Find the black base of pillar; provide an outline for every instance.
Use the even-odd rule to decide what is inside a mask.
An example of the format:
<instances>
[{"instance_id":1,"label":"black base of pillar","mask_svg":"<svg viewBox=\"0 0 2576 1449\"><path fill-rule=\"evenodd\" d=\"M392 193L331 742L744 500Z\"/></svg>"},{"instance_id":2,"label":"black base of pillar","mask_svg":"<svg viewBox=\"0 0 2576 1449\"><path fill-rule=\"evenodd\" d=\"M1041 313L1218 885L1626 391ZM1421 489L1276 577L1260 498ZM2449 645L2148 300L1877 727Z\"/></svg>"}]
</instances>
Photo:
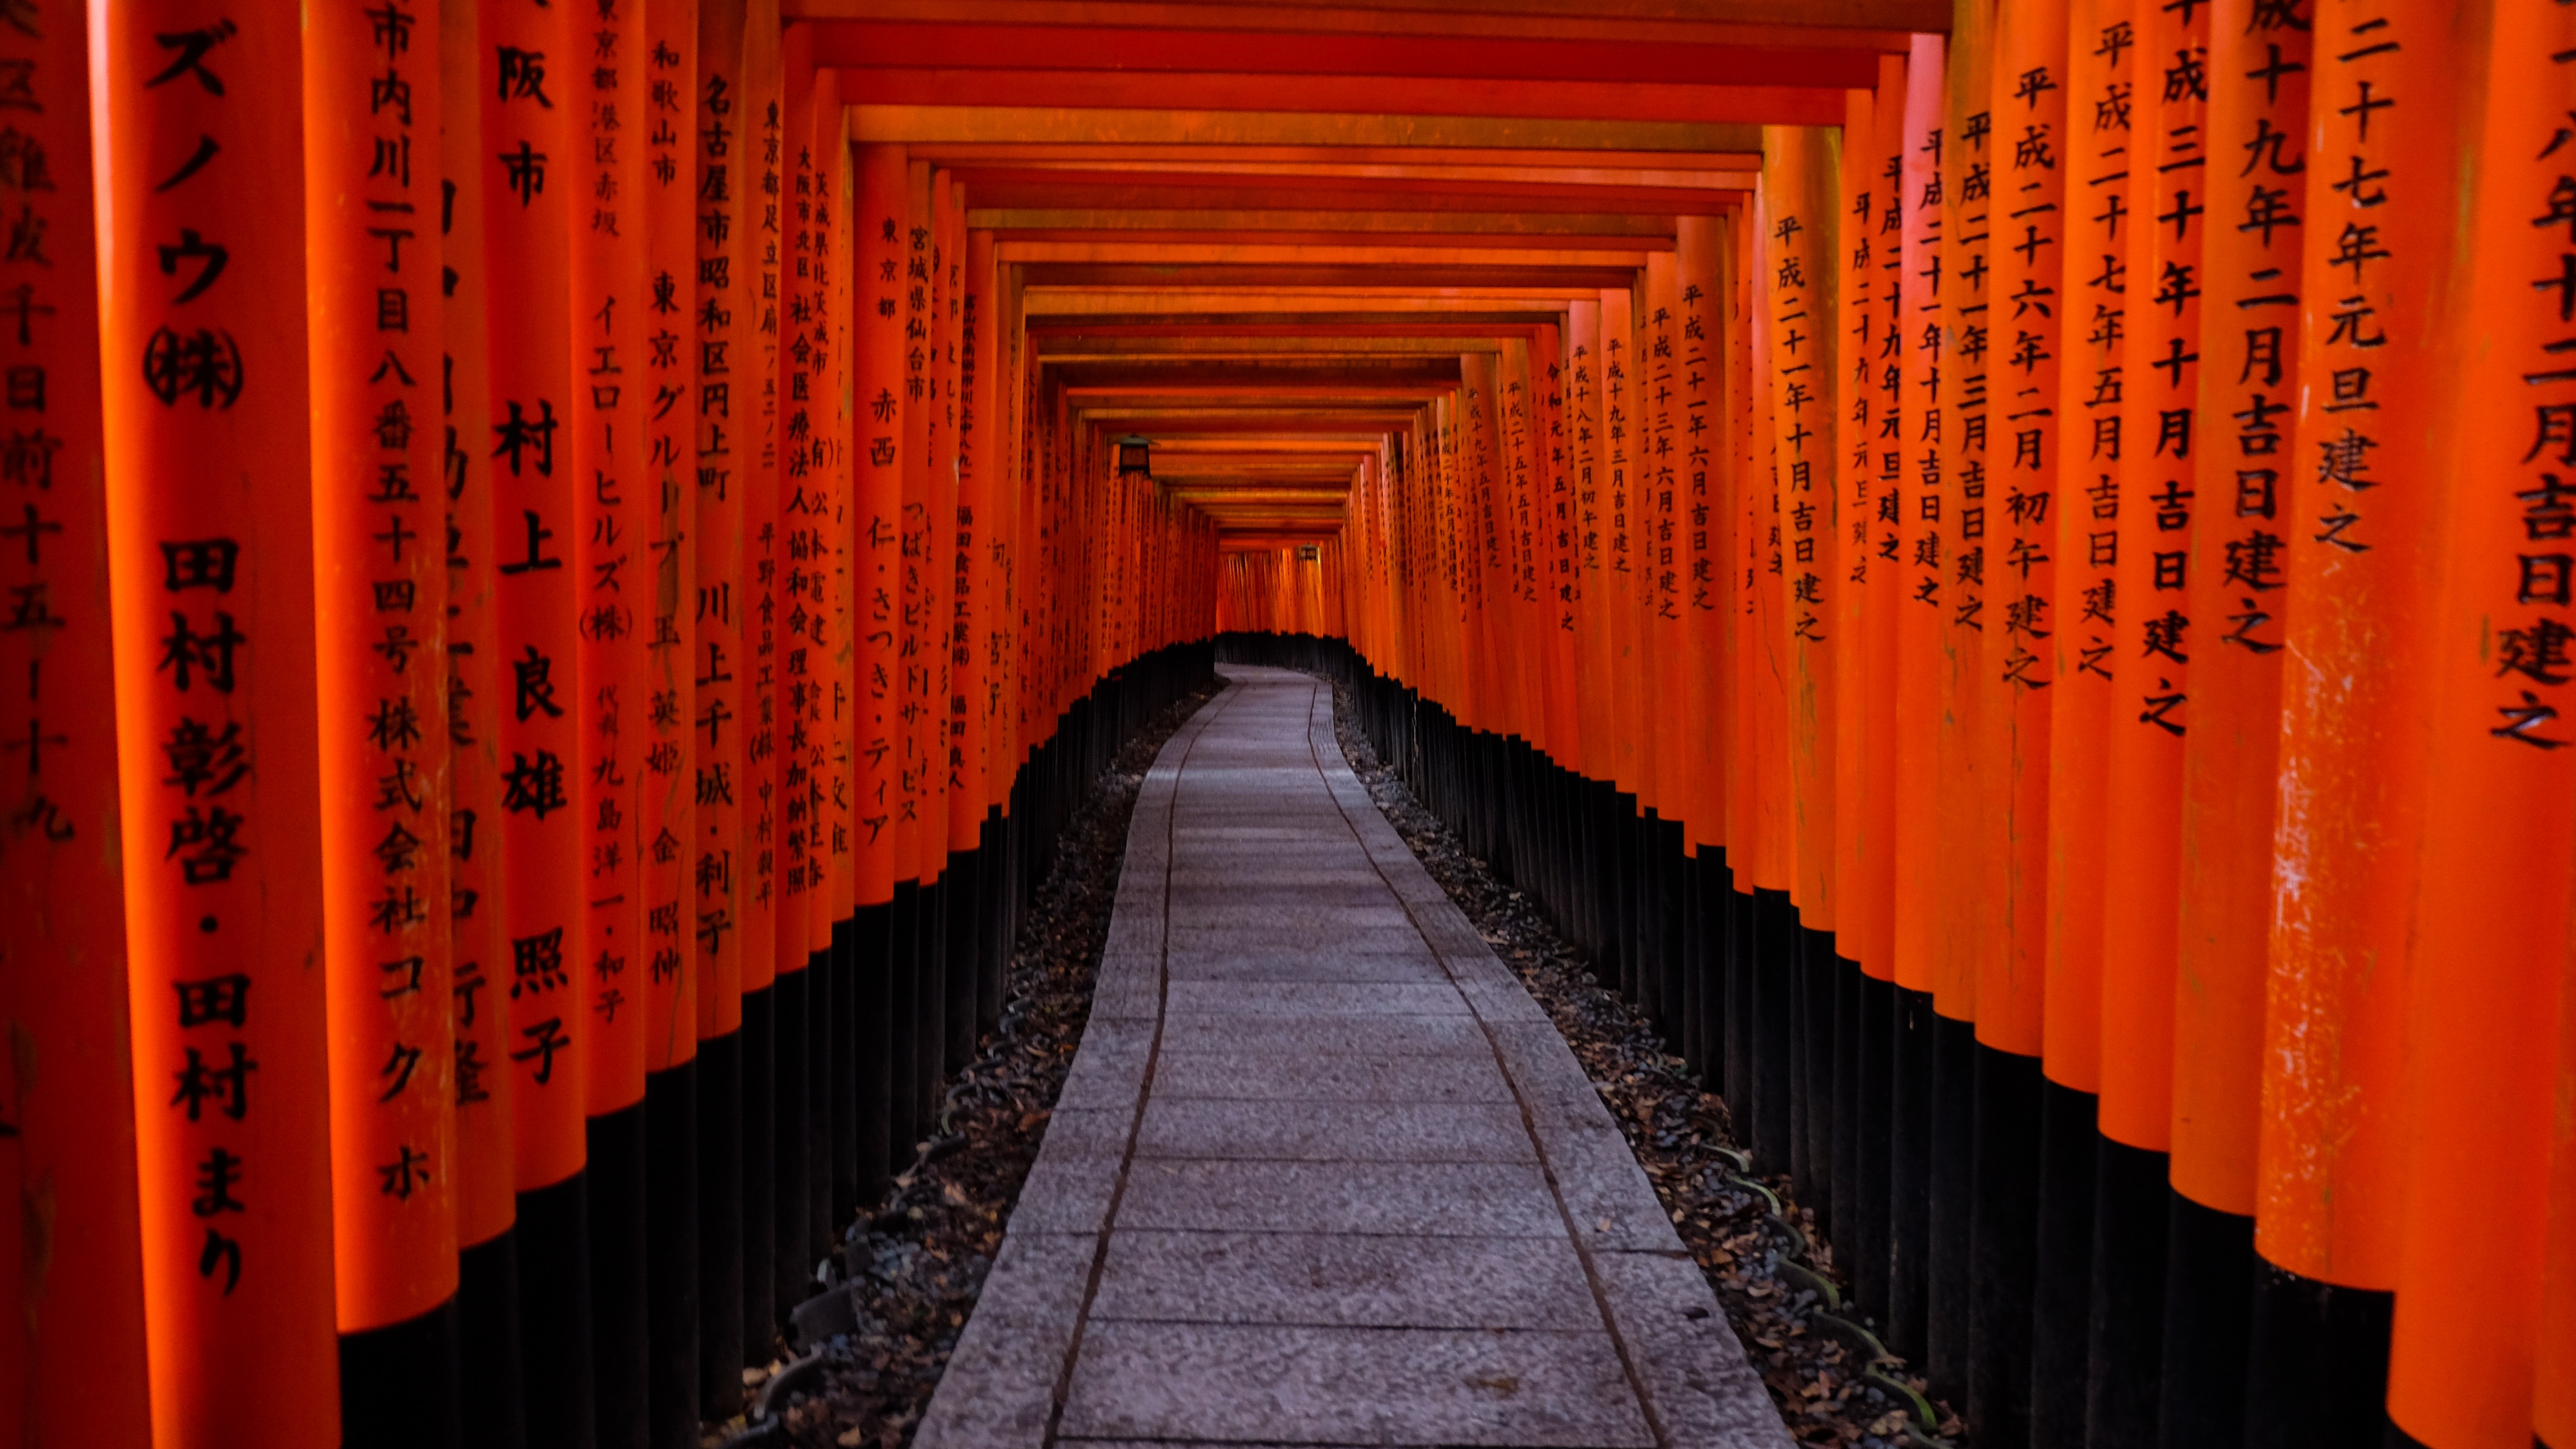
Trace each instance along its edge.
<instances>
[{"instance_id":1,"label":"black base of pillar","mask_svg":"<svg viewBox=\"0 0 2576 1449\"><path fill-rule=\"evenodd\" d=\"M590 1280L596 1432L599 1449L645 1449L649 1439L647 1394L651 1370L649 1349L646 1224L648 1125L643 1102L587 1120L591 1272Z\"/></svg>"},{"instance_id":2,"label":"black base of pillar","mask_svg":"<svg viewBox=\"0 0 2576 1449\"><path fill-rule=\"evenodd\" d=\"M1730 876L1727 895L1728 907L1723 953L1724 1097L1729 1109L1738 1146L1753 1147L1756 1127L1754 1045L1761 1032L1754 1015L1754 978L1758 934L1756 930L1757 904L1752 892Z\"/></svg>"},{"instance_id":3,"label":"black base of pillar","mask_svg":"<svg viewBox=\"0 0 2576 1449\"><path fill-rule=\"evenodd\" d=\"M699 1154L699 1062L692 1060L649 1075L646 1082L647 1185L644 1199L648 1344L647 1439L653 1449L697 1449L701 1406L701 1352Z\"/></svg>"},{"instance_id":4,"label":"black base of pillar","mask_svg":"<svg viewBox=\"0 0 2576 1449\"><path fill-rule=\"evenodd\" d=\"M2033 1449L2081 1449L2084 1443L2089 1362L2093 1222L2096 1185L2097 1097L2041 1078L2037 1216L2033 1262L2032 1389L2029 1442Z\"/></svg>"},{"instance_id":5,"label":"black base of pillar","mask_svg":"<svg viewBox=\"0 0 2576 1449\"><path fill-rule=\"evenodd\" d=\"M905 1171L926 1142L939 1133L940 1085L948 1039L948 958L944 945L948 915L938 879L926 879L914 901L912 917L912 1012L912 1118L904 1126L904 1137L894 1144L894 1171Z\"/></svg>"},{"instance_id":6,"label":"black base of pillar","mask_svg":"<svg viewBox=\"0 0 2576 1449\"><path fill-rule=\"evenodd\" d=\"M841 928L835 924L825 946L809 953L805 976L807 995L805 1010L806 1034L806 1234L801 1251L806 1284L811 1285L811 1267L834 1247L834 1209L835 1131L841 1110L834 1089L841 994L839 958L829 942L839 936Z\"/></svg>"},{"instance_id":7,"label":"black base of pillar","mask_svg":"<svg viewBox=\"0 0 2576 1449\"><path fill-rule=\"evenodd\" d=\"M2034 1247L2039 1221L2042 1077L2040 1060L1979 1045L1975 1073L1975 1129L1969 1329L1970 1357L1966 1411L1971 1433L1979 1443L2018 1446L2030 1443L2034 1309Z\"/></svg>"},{"instance_id":8,"label":"black base of pillar","mask_svg":"<svg viewBox=\"0 0 2576 1449\"><path fill-rule=\"evenodd\" d=\"M2088 1449L2154 1449L2162 1442L2159 1419L2169 1205L2168 1156L2097 1136L2096 1178L2086 1424Z\"/></svg>"},{"instance_id":9,"label":"black base of pillar","mask_svg":"<svg viewBox=\"0 0 2576 1449\"><path fill-rule=\"evenodd\" d=\"M978 957L981 941L977 907L981 898L981 856L972 847L948 855L944 922L947 987L943 1060L945 1073L952 1075L962 1071L974 1058L979 1029L983 967Z\"/></svg>"},{"instance_id":10,"label":"black base of pillar","mask_svg":"<svg viewBox=\"0 0 2576 1449\"><path fill-rule=\"evenodd\" d=\"M893 976L891 965L893 907L887 903L859 907L854 920L855 967L851 979L856 1027L853 1044L858 1109L856 1141L860 1204L873 1204L881 1198L890 1178L889 1148L892 1105Z\"/></svg>"},{"instance_id":11,"label":"black base of pillar","mask_svg":"<svg viewBox=\"0 0 2576 1449\"><path fill-rule=\"evenodd\" d=\"M708 1420L723 1421L742 1411L743 1394L739 1370L744 1356L742 1100L742 1034L738 1031L700 1041L696 1069L699 1355L697 1368L699 1413Z\"/></svg>"},{"instance_id":12,"label":"black base of pillar","mask_svg":"<svg viewBox=\"0 0 2576 1449\"><path fill-rule=\"evenodd\" d=\"M1801 1203L1813 1212L1818 1227L1829 1232L1835 1205L1833 1177L1834 1145L1841 1130L1835 1114L1835 1026L1838 981L1834 933L1800 925L1798 932L1799 1027L1800 1067L1796 1085L1805 1108L1800 1115L1806 1174L1800 1187Z\"/></svg>"},{"instance_id":13,"label":"black base of pillar","mask_svg":"<svg viewBox=\"0 0 2576 1449\"><path fill-rule=\"evenodd\" d=\"M1793 1014L1789 991L1794 981L1795 913L1784 890L1757 889L1754 893L1755 927L1751 971L1753 1033L1750 1046L1753 1062L1751 1142L1758 1170L1765 1174L1788 1174L1796 1154L1791 1106Z\"/></svg>"},{"instance_id":14,"label":"black base of pillar","mask_svg":"<svg viewBox=\"0 0 2576 1449\"><path fill-rule=\"evenodd\" d=\"M1928 1225L1927 1350L1922 1363L1934 1393L1956 1405L1966 1402L1970 1369L1971 1263L1975 1159L1977 1045L1972 1022L1935 1014L1932 1025L1933 1059Z\"/></svg>"},{"instance_id":15,"label":"black base of pillar","mask_svg":"<svg viewBox=\"0 0 2576 1449\"><path fill-rule=\"evenodd\" d=\"M1006 986L1010 949L1007 902L1015 869L1009 847L1009 825L998 806L989 807L977 833L977 853L982 863L978 873L977 1038L998 1028Z\"/></svg>"},{"instance_id":16,"label":"black base of pillar","mask_svg":"<svg viewBox=\"0 0 2576 1449\"><path fill-rule=\"evenodd\" d=\"M1669 1050L1679 1051L1690 1026L1686 1003L1685 939L1689 873L1686 839L1680 822L1650 817L1646 837L1650 867L1647 893L1655 924L1649 955L1657 1002L1655 1022Z\"/></svg>"},{"instance_id":17,"label":"black base of pillar","mask_svg":"<svg viewBox=\"0 0 2576 1449\"><path fill-rule=\"evenodd\" d=\"M1836 954L1829 965L1832 982L1832 1109L1835 1126L1830 1160L1831 1212L1826 1225L1827 1238L1835 1247L1835 1260L1848 1281L1852 1273L1846 1255L1864 1234L1857 1223L1861 1213L1860 1153L1863 1134L1863 998L1866 980L1857 962Z\"/></svg>"},{"instance_id":18,"label":"black base of pillar","mask_svg":"<svg viewBox=\"0 0 2576 1449\"><path fill-rule=\"evenodd\" d=\"M1709 1055L1704 1034L1708 1018L1705 997L1708 982L1704 967L1707 951L1708 914L1704 892L1705 869L1702 859L1696 857L1684 862L1676 885L1677 893L1675 904L1680 931L1675 988L1676 1023L1669 1034L1674 1040L1674 1050L1682 1056L1694 1079L1704 1083L1708 1080Z\"/></svg>"},{"instance_id":19,"label":"black base of pillar","mask_svg":"<svg viewBox=\"0 0 2576 1449\"><path fill-rule=\"evenodd\" d=\"M743 993L742 1003L739 1149L741 1168L741 1368L768 1363L781 1313L775 1291L777 1184L775 1101L777 1072L775 1032L776 992L774 984Z\"/></svg>"},{"instance_id":20,"label":"black base of pillar","mask_svg":"<svg viewBox=\"0 0 2576 1449\"><path fill-rule=\"evenodd\" d=\"M810 992L810 967L778 975L772 988L774 1042L773 1065L773 1251L769 1267L776 1321L783 1323L788 1312L807 1295L814 1260L810 1252L812 1205L811 1177Z\"/></svg>"},{"instance_id":21,"label":"black base of pillar","mask_svg":"<svg viewBox=\"0 0 2576 1449\"><path fill-rule=\"evenodd\" d=\"M919 1115L912 1135L902 1143L904 1164L909 1165L922 1145L939 1135L938 1121L944 1093L948 1006L951 974L947 948L949 883L944 871L922 886L917 944L922 978L920 1041L915 1062L920 1075L916 1099Z\"/></svg>"},{"instance_id":22,"label":"black base of pillar","mask_svg":"<svg viewBox=\"0 0 2576 1449\"><path fill-rule=\"evenodd\" d=\"M406 1320L338 1337L338 1359L342 1443L356 1449L457 1449L460 1444L458 1337L458 1304L454 1296L428 1311Z\"/></svg>"},{"instance_id":23,"label":"black base of pillar","mask_svg":"<svg viewBox=\"0 0 2576 1449\"><path fill-rule=\"evenodd\" d=\"M458 1329L458 1366L460 1390L460 1443L475 1449L528 1449L518 1301L517 1229L514 1225L484 1242L464 1249L459 1254Z\"/></svg>"},{"instance_id":24,"label":"black base of pillar","mask_svg":"<svg viewBox=\"0 0 2576 1449\"><path fill-rule=\"evenodd\" d=\"M2256 1258L2246 1397L2245 1449L2330 1449L2410 1442L2388 1421L2385 1404L2393 1293L2343 1287L2288 1272Z\"/></svg>"},{"instance_id":25,"label":"black base of pillar","mask_svg":"<svg viewBox=\"0 0 2576 1449\"><path fill-rule=\"evenodd\" d=\"M1920 1363L1928 1346L1931 1236L1931 1145L1933 1125L1935 1020L1931 994L1898 986L1894 992L1894 1085L1890 1132L1890 1261L1887 1318L1884 1339L1893 1350Z\"/></svg>"},{"instance_id":26,"label":"black base of pillar","mask_svg":"<svg viewBox=\"0 0 2576 1449\"><path fill-rule=\"evenodd\" d=\"M545 1449L595 1449L597 1442L593 1363L589 1189L586 1169L547 1187L517 1194L518 1324L527 1444Z\"/></svg>"},{"instance_id":27,"label":"black base of pillar","mask_svg":"<svg viewBox=\"0 0 2576 1449\"><path fill-rule=\"evenodd\" d=\"M827 1226L849 1223L860 1210L862 1183L858 1146L859 1118L858 1062L855 1054L857 1015L855 980L857 969L855 919L846 918L833 924L829 955L830 1009L827 1034L830 1068L823 1096L829 1110L822 1134L828 1146L831 1177L823 1221Z\"/></svg>"},{"instance_id":28,"label":"black base of pillar","mask_svg":"<svg viewBox=\"0 0 2576 1449\"><path fill-rule=\"evenodd\" d=\"M923 1040L923 966L920 945L921 889L916 881L896 881L888 907L889 1033L890 1103L885 1161L888 1174L898 1174L911 1164L922 1123L920 1054Z\"/></svg>"},{"instance_id":29,"label":"black base of pillar","mask_svg":"<svg viewBox=\"0 0 2576 1449\"><path fill-rule=\"evenodd\" d=\"M2241 1445L2245 1435L2245 1399L2255 1283L2252 1218L2209 1208L2169 1189L2160 1425L2164 1449L2194 1449L2205 1444Z\"/></svg>"},{"instance_id":30,"label":"black base of pillar","mask_svg":"<svg viewBox=\"0 0 2576 1449\"><path fill-rule=\"evenodd\" d=\"M1884 1324L1890 1313L1892 1124L1895 1110L1897 988L1892 981L1863 976L1859 984L1858 1110L1855 1115L1855 1198L1847 1217L1851 1225L1847 1240L1836 1244L1836 1256L1863 1314Z\"/></svg>"},{"instance_id":31,"label":"black base of pillar","mask_svg":"<svg viewBox=\"0 0 2576 1449\"><path fill-rule=\"evenodd\" d=\"M1695 882L1701 928L1699 950L1692 967L1700 976L1699 1007L1702 1060L1700 1078L1706 1090L1725 1096L1727 1049L1727 952L1732 928L1730 874L1723 848L1702 847Z\"/></svg>"}]
</instances>

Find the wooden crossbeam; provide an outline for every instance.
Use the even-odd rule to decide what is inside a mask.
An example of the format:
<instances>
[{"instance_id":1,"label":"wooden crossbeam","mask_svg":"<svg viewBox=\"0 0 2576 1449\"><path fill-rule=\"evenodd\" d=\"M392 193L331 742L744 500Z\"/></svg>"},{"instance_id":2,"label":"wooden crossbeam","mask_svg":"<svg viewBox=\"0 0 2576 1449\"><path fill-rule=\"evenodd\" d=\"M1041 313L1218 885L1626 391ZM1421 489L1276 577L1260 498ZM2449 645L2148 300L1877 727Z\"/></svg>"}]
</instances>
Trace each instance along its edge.
<instances>
[{"instance_id":1,"label":"wooden crossbeam","mask_svg":"<svg viewBox=\"0 0 2576 1449\"><path fill-rule=\"evenodd\" d=\"M1376 108L1341 112L1138 106L1107 108L1036 104L1025 94L988 104L962 104L953 95L915 103L874 101L847 106L852 140L912 143L1016 143L1079 140L1120 144L1237 145L1398 148L1417 145L1445 148L1760 154L1760 124L1748 123L1616 120L1391 113Z\"/></svg>"},{"instance_id":2,"label":"wooden crossbeam","mask_svg":"<svg viewBox=\"0 0 2576 1449\"><path fill-rule=\"evenodd\" d=\"M1947 0L1722 0L1675 4L1667 0L1413 0L1399 8L1347 3L1245 3L1241 0L859 0L782 0L782 12L791 19L946 22L964 19L988 24L1121 26L1341 33L1351 35L1496 36L1775 46L1863 46L1885 52L1903 52L1911 32L1947 32L1952 12Z\"/></svg>"},{"instance_id":3,"label":"wooden crossbeam","mask_svg":"<svg viewBox=\"0 0 2576 1449\"><path fill-rule=\"evenodd\" d=\"M1413 36L1121 26L1054 26L851 20L819 22L813 49L817 64L854 70L910 70L951 74L991 71L1068 74L1102 71L1138 79L1147 90L1159 79L1198 74L1400 81L1508 81L1549 84L1590 82L1628 87L1865 89L1876 82L1877 55L1868 48L1624 41L1569 37L1538 39L1484 35Z\"/></svg>"}]
</instances>

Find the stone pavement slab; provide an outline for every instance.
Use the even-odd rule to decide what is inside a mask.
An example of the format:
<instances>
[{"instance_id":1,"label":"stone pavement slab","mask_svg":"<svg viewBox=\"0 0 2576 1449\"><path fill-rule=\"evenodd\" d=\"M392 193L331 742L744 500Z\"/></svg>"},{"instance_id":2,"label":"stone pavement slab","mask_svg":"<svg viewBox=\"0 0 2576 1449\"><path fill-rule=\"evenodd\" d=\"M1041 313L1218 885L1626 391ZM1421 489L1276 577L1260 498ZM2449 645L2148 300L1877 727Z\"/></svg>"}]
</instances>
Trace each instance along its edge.
<instances>
[{"instance_id":1,"label":"stone pavement slab","mask_svg":"<svg viewBox=\"0 0 2576 1449\"><path fill-rule=\"evenodd\" d=\"M1165 978L1175 985L1188 982L1445 982L1451 978L1437 957L1424 951L1411 953L1393 952L1345 953L1305 952L1226 953L1218 952L1171 952Z\"/></svg>"},{"instance_id":2,"label":"stone pavement slab","mask_svg":"<svg viewBox=\"0 0 2576 1449\"><path fill-rule=\"evenodd\" d=\"M1164 1159L1425 1162L1536 1161L1533 1143L1515 1105L1502 1103L1331 1102L1157 1097L1147 1105L1136 1144L1136 1156Z\"/></svg>"},{"instance_id":3,"label":"stone pavement slab","mask_svg":"<svg viewBox=\"0 0 2576 1449\"><path fill-rule=\"evenodd\" d=\"M1230 686L1171 738L1141 788L1090 1023L999 1254L915 1442L922 1447L1512 1445L1789 1447L1780 1419L1616 1126L1553 1026L1371 804L1334 742L1329 689L1304 674L1228 666Z\"/></svg>"},{"instance_id":4,"label":"stone pavement slab","mask_svg":"<svg viewBox=\"0 0 2576 1449\"><path fill-rule=\"evenodd\" d=\"M1588 1317L1594 1311L1581 1261L1561 1237L1486 1238L1314 1233L1185 1232L1129 1230L1113 1237L1093 1311L1104 1318L1145 1321L1443 1328L1547 1329Z\"/></svg>"},{"instance_id":5,"label":"stone pavement slab","mask_svg":"<svg viewBox=\"0 0 2576 1449\"><path fill-rule=\"evenodd\" d=\"M1203 1231L1320 1232L1430 1236L1566 1236L1565 1219L1537 1163L1417 1164L1357 1162L1312 1163L1229 1160L1149 1161L1133 1163L1120 1204L1119 1226Z\"/></svg>"},{"instance_id":6,"label":"stone pavement slab","mask_svg":"<svg viewBox=\"0 0 2576 1449\"><path fill-rule=\"evenodd\" d=\"M1156 1067L1156 1099L1199 1097L1325 1102L1516 1102L1508 1082L1493 1064L1443 1058L1318 1056L1246 1048L1209 1052L1164 1051Z\"/></svg>"},{"instance_id":7,"label":"stone pavement slab","mask_svg":"<svg viewBox=\"0 0 2576 1449\"><path fill-rule=\"evenodd\" d=\"M1087 1327L1062 1420L1063 1437L1274 1438L1404 1444L1648 1446L1654 1444L1609 1333L1276 1326L1093 1320Z\"/></svg>"}]
</instances>

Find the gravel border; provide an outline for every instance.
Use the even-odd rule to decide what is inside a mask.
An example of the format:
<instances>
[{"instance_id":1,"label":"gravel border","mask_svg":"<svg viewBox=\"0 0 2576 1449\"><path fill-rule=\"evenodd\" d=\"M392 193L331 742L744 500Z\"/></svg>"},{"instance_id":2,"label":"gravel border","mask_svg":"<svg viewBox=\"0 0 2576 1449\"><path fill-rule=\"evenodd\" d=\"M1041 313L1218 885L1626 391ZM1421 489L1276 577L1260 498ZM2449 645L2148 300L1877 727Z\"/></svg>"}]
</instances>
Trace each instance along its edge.
<instances>
[{"instance_id":1,"label":"gravel border","mask_svg":"<svg viewBox=\"0 0 2576 1449\"><path fill-rule=\"evenodd\" d=\"M744 1372L755 1392L783 1371L794 1388L777 1407L778 1432L752 1439L742 1419L706 1427L704 1446L741 1441L812 1449L910 1445L989 1270L1084 1031L1126 850L1128 824L1144 775L1169 737L1219 691L1219 680L1168 706L1125 744L1075 813L1020 928L1009 970L1002 1022L947 1091L929 1154L896 1180L823 1270L833 1284L848 1287L847 1310L804 1315L814 1366L801 1366L783 1342L768 1367Z\"/></svg>"},{"instance_id":2,"label":"gravel border","mask_svg":"<svg viewBox=\"0 0 2576 1449\"><path fill-rule=\"evenodd\" d=\"M1558 1027L1624 1133L1689 1251L1701 1267L1794 1438L1801 1445L1888 1449L1964 1443L1964 1425L1948 1405L1929 1398L1928 1384L1859 1326L1833 1313L1848 1285L1837 1276L1811 1211L1796 1204L1788 1177L1750 1174L1723 1099L1701 1087L1636 1008L1598 981L1580 950L1559 938L1533 900L1497 879L1378 757L1356 719L1348 689L1334 685L1336 734L1349 765L1397 832Z\"/></svg>"}]
</instances>

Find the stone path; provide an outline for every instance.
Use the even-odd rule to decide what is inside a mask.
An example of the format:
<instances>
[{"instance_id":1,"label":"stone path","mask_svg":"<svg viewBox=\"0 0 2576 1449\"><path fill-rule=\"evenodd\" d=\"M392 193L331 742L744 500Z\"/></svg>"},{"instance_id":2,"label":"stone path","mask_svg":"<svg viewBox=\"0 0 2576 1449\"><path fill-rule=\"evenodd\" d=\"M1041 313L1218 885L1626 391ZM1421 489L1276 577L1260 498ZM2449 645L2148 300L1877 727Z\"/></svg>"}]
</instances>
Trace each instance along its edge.
<instances>
[{"instance_id":1,"label":"stone path","mask_svg":"<svg viewBox=\"0 0 2576 1449\"><path fill-rule=\"evenodd\" d=\"M1377 812L1338 752L1329 688L1300 673L1228 665L1231 685L1168 742L1141 788L1095 1003L1080 1050L982 1296L916 1441L921 1447L1160 1444L1723 1446L1787 1449L1783 1425L1619 1132L1556 1030Z\"/></svg>"}]
</instances>

